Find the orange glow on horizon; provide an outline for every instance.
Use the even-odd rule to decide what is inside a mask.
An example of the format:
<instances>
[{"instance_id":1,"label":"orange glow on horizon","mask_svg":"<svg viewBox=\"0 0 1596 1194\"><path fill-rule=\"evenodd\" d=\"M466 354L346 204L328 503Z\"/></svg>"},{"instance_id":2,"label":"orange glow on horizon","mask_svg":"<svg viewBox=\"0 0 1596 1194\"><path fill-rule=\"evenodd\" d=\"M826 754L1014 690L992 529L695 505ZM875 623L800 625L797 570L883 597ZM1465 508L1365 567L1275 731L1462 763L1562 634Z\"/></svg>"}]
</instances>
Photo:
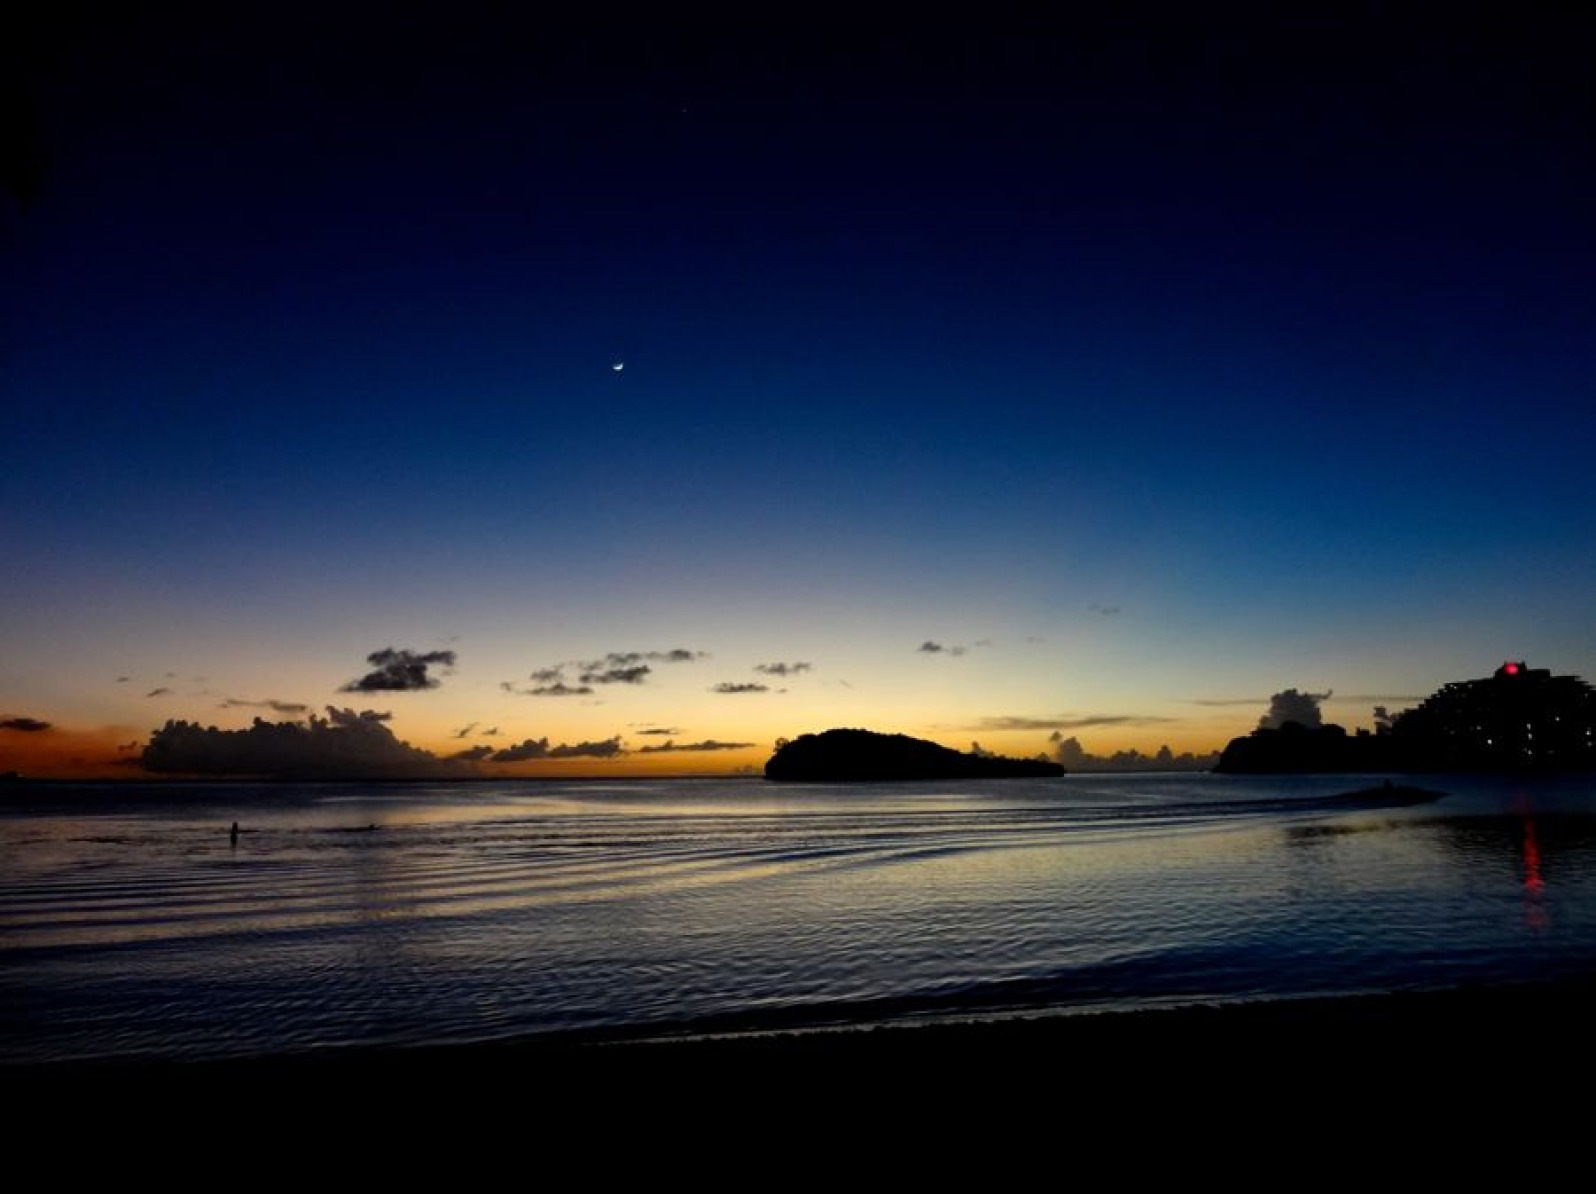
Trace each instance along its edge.
<instances>
[{"instance_id":1,"label":"orange glow on horizon","mask_svg":"<svg viewBox=\"0 0 1596 1194\"><path fill-rule=\"evenodd\" d=\"M26 732L13 730L0 732L0 773L16 772L25 777L59 779L137 779L146 775L135 763L145 740L128 727L110 727L88 731L51 728L46 730Z\"/></svg>"},{"instance_id":2,"label":"orange glow on horizon","mask_svg":"<svg viewBox=\"0 0 1596 1194\"><path fill-rule=\"evenodd\" d=\"M780 735L725 732L718 740L751 744L727 749L690 750L694 741L716 741L716 735L683 735L673 741L621 733L621 752L610 757L587 755L497 763L486 758L474 764L462 762L451 773L464 778L608 778L760 775L779 738L819 732L834 726L818 722ZM43 731L6 730L0 733L0 773L17 772L24 777L56 780L129 781L205 778L200 775L147 772L138 762L153 733L115 724L86 731L55 726ZM1059 744L1041 732L882 724L862 727L927 739L957 751L979 748L1012 758L1057 757ZM1078 734L1083 749L1096 760L1132 750L1151 760L1165 744L1177 756L1189 753L1201 756L1219 749L1207 736L1185 735L1174 725L1155 739ZM395 739L425 751L444 764L463 746L457 737L409 733L395 726ZM555 745L586 740L578 731L561 736L546 735ZM861 721L857 718L834 719L839 726ZM515 740L508 734L494 740L508 746ZM426 765L413 773L421 776L433 770Z\"/></svg>"}]
</instances>

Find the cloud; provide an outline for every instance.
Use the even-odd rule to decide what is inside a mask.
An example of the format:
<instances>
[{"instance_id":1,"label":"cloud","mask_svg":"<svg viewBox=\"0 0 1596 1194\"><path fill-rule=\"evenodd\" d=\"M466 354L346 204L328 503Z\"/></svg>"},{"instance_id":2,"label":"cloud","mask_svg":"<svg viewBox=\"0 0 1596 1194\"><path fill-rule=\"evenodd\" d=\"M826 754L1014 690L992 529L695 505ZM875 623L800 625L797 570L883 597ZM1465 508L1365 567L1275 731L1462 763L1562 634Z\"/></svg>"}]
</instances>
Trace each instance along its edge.
<instances>
[{"instance_id":1,"label":"cloud","mask_svg":"<svg viewBox=\"0 0 1596 1194\"><path fill-rule=\"evenodd\" d=\"M278 713L291 716L301 715L308 712L309 706L305 704L271 699L257 701L234 698L225 698L217 707L224 708L269 708Z\"/></svg>"},{"instance_id":2,"label":"cloud","mask_svg":"<svg viewBox=\"0 0 1596 1194\"><path fill-rule=\"evenodd\" d=\"M52 729L51 723L31 717L21 716L0 719L0 730L10 730L22 732L42 732Z\"/></svg>"},{"instance_id":3,"label":"cloud","mask_svg":"<svg viewBox=\"0 0 1596 1194\"><path fill-rule=\"evenodd\" d=\"M677 728L666 728L654 727L640 729L635 732L642 736L673 736L680 732Z\"/></svg>"},{"instance_id":4,"label":"cloud","mask_svg":"<svg viewBox=\"0 0 1596 1194\"><path fill-rule=\"evenodd\" d=\"M679 663L692 662L708 657L706 652L677 648L662 652L651 652L645 653L644 657L655 662L672 663Z\"/></svg>"},{"instance_id":5,"label":"cloud","mask_svg":"<svg viewBox=\"0 0 1596 1194\"><path fill-rule=\"evenodd\" d=\"M481 730L479 735L484 737L491 736L498 736L500 732L499 727L495 726Z\"/></svg>"},{"instance_id":6,"label":"cloud","mask_svg":"<svg viewBox=\"0 0 1596 1194\"><path fill-rule=\"evenodd\" d=\"M645 746L638 748L637 753L707 752L743 749L757 745L753 743L720 742L711 738L702 742L678 744L671 742L653 746Z\"/></svg>"},{"instance_id":7,"label":"cloud","mask_svg":"<svg viewBox=\"0 0 1596 1194\"><path fill-rule=\"evenodd\" d=\"M1054 759L1070 771L1099 771L1120 772L1209 770L1218 762L1218 752L1199 755L1186 752L1177 755L1165 744L1150 756L1134 749L1118 751L1106 756L1093 754L1085 749L1077 738L1055 733L1049 739L1055 743Z\"/></svg>"},{"instance_id":8,"label":"cloud","mask_svg":"<svg viewBox=\"0 0 1596 1194\"><path fill-rule=\"evenodd\" d=\"M456 653L451 650L440 650L421 654L408 650L398 650L390 647L368 654L367 659L373 670L362 677L343 686L339 692L418 691L438 687L440 682L429 675L428 668L435 664L451 669L456 663Z\"/></svg>"},{"instance_id":9,"label":"cloud","mask_svg":"<svg viewBox=\"0 0 1596 1194\"><path fill-rule=\"evenodd\" d=\"M1424 695L1406 694L1344 694L1336 699L1341 702L1374 703L1390 704L1403 703L1417 703L1426 699ZM1227 707L1255 705L1263 702L1264 698L1252 696L1248 697L1201 699L1190 699L1188 703L1206 707ZM1333 693L1327 692L1314 697L1317 700L1329 699ZM1271 697L1268 701L1273 702L1276 697Z\"/></svg>"},{"instance_id":10,"label":"cloud","mask_svg":"<svg viewBox=\"0 0 1596 1194\"><path fill-rule=\"evenodd\" d=\"M917 650L922 653L933 654L947 654L955 657L964 655L967 649L963 646L956 645L952 646L947 646L931 640L925 640Z\"/></svg>"},{"instance_id":11,"label":"cloud","mask_svg":"<svg viewBox=\"0 0 1596 1194\"><path fill-rule=\"evenodd\" d=\"M642 651L610 652L600 658L568 661L534 670L529 677L537 686L530 690L532 695L562 696L591 694L593 684L644 684L652 673L651 663L673 664L691 662L708 657L707 653L682 648L660 651ZM579 685L573 686L566 681L567 668L576 669ZM500 686L507 691L517 691L512 684L506 682Z\"/></svg>"},{"instance_id":12,"label":"cloud","mask_svg":"<svg viewBox=\"0 0 1596 1194\"><path fill-rule=\"evenodd\" d=\"M452 761L469 761L473 762L485 760L494 753L493 748L487 745L479 745L474 747L461 750L444 757Z\"/></svg>"},{"instance_id":13,"label":"cloud","mask_svg":"<svg viewBox=\"0 0 1596 1194\"><path fill-rule=\"evenodd\" d=\"M1299 691L1293 688L1274 694L1270 699L1269 711L1259 719L1258 728L1263 729L1277 729L1288 722L1294 722L1310 729L1321 728L1322 716L1319 706L1320 702L1331 697L1331 691L1320 694Z\"/></svg>"},{"instance_id":14,"label":"cloud","mask_svg":"<svg viewBox=\"0 0 1596 1194\"><path fill-rule=\"evenodd\" d=\"M459 769L430 753L400 741L384 723L391 714L326 707L326 718L311 715L306 722L268 722L258 717L247 730L222 730L184 721L170 721L152 734L139 759L146 770L162 773L222 775L393 776L455 774Z\"/></svg>"},{"instance_id":15,"label":"cloud","mask_svg":"<svg viewBox=\"0 0 1596 1194\"><path fill-rule=\"evenodd\" d=\"M983 731L1054 731L1109 726L1158 724L1176 720L1168 717L1145 715L1098 715L1076 716L1063 715L1053 718L1036 718L1013 716L987 717L971 728Z\"/></svg>"},{"instance_id":16,"label":"cloud","mask_svg":"<svg viewBox=\"0 0 1596 1194\"><path fill-rule=\"evenodd\" d=\"M504 692L514 695L526 695L557 698L587 696L592 695L595 690L588 684L570 684L560 677L559 669L542 669L532 674L534 680L541 678L548 682L552 677L552 682L539 683L530 688L520 688L512 681L501 682L500 687Z\"/></svg>"},{"instance_id":17,"label":"cloud","mask_svg":"<svg viewBox=\"0 0 1596 1194\"><path fill-rule=\"evenodd\" d=\"M146 693L146 698L152 698L171 694L173 690L168 687L159 687Z\"/></svg>"},{"instance_id":18,"label":"cloud","mask_svg":"<svg viewBox=\"0 0 1596 1194\"><path fill-rule=\"evenodd\" d=\"M582 671L578 679L584 684L642 684L653 670L646 664L631 664L633 665L608 667Z\"/></svg>"},{"instance_id":19,"label":"cloud","mask_svg":"<svg viewBox=\"0 0 1596 1194\"><path fill-rule=\"evenodd\" d=\"M458 739L463 739L469 736L471 732L475 729L478 723L472 722L457 730L451 732L451 737Z\"/></svg>"},{"instance_id":20,"label":"cloud","mask_svg":"<svg viewBox=\"0 0 1596 1194\"><path fill-rule=\"evenodd\" d=\"M765 664L758 664L752 669L758 673L782 677L793 675L812 670L812 664L808 662L774 662Z\"/></svg>"},{"instance_id":21,"label":"cloud","mask_svg":"<svg viewBox=\"0 0 1596 1194\"><path fill-rule=\"evenodd\" d=\"M582 757L605 758L612 758L626 753L618 736L613 738L597 742L583 742L571 745L563 745L551 748L548 757L554 759Z\"/></svg>"},{"instance_id":22,"label":"cloud","mask_svg":"<svg viewBox=\"0 0 1596 1194\"><path fill-rule=\"evenodd\" d=\"M1065 723L1063 718L1033 718L1016 716L985 717L972 728L989 731L1030 731L1055 730Z\"/></svg>"},{"instance_id":23,"label":"cloud","mask_svg":"<svg viewBox=\"0 0 1596 1194\"><path fill-rule=\"evenodd\" d=\"M514 746L501 749L491 754L491 761L505 763L547 758L549 753L549 743L547 737L540 739L528 739Z\"/></svg>"},{"instance_id":24,"label":"cloud","mask_svg":"<svg viewBox=\"0 0 1596 1194\"><path fill-rule=\"evenodd\" d=\"M633 666L643 663L657 663L672 664L692 662L709 657L706 652L676 648L662 651L646 651L610 652L600 659L586 661L575 665L586 669L621 668Z\"/></svg>"},{"instance_id":25,"label":"cloud","mask_svg":"<svg viewBox=\"0 0 1596 1194\"><path fill-rule=\"evenodd\" d=\"M492 762L509 763L548 759L565 759L581 757L602 758L613 758L625 753L619 736L598 742L582 742L574 744L563 744L551 747L547 738L528 739L517 745L494 752L488 757Z\"/></svg>"},{"instance_id":26,"label":"cloud","mask_svg":"<svg viewBox=\"0 0 1596 1194\"><path fill-rule=\"evenodd\" d=\"M1427 699L1426 695L1400 694L1344 694L1335 699L1340 702L1377 703L1396 703L1401 702L1418 703ZM1328 698L1332 694L1326 693L1324 697Z\"/></svg>"},{"instance_id":27,"label":"cloud","mask_svg":"<svg viewBox=\"0 0 1596 1194\"><path fill-rule=\"evenodd\" d=\"M770 691L768 686L758 683L745 683L723 682L712 687L709 691L720 694L738 694L765 693Z\"/></svg>"}]
</instances>

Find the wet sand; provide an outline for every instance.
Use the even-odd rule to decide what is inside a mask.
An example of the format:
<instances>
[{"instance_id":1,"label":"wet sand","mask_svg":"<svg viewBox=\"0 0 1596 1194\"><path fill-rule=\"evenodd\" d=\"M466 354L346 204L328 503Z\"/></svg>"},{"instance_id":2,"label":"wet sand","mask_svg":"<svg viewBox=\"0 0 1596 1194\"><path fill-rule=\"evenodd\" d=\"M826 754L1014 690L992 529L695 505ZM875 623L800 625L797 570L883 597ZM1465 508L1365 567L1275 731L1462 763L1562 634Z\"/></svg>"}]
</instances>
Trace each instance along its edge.
<instances>
[{"instance_id":1,"label":"wet sand","mask_svg":"<svg viewBox=\"0 0 1596 1194\"><path fill-rule=\"evenodd\" d=\"M546 1129L616 1116L658 1128L812 1115L933 1114L966 1131L1040 1116L1100 1124L1161 1108L1184 1123L1273 1122L1306 1114L1405 1117L1474 1101L1498 1118L1534 1105L1539 1116L1586 1105L1564 1093L1569 1079L1581 1084L1596 1054L1595 977L1554 984L949 1023L687 1039L565 1038L395 1049L327 1049L297 1055L191 1062L152 1061L5 1067L0 1075L9 1090L30 1090L36 1099L184 1123L221 1117L246 1124L286 1112L305 1124L345 1123L348 1114L426 1118L432 1124L474 1125L531 1119Z\"/></svg>"}]
</instances>

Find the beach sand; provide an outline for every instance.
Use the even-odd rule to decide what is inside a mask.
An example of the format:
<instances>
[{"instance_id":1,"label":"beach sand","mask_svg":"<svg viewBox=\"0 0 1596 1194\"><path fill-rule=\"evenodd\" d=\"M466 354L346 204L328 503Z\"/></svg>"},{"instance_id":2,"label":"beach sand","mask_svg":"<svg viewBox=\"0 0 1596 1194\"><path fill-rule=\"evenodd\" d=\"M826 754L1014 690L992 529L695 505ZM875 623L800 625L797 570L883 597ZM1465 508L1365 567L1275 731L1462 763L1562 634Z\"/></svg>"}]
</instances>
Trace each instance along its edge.
<instances>
[{"instance_id":1,"label":"beach sand","mask_svg":"<svg viewBox=\"0 0 1596 1194\"><path fill-rule=\"evenodd\" d=\"M1596 1054L1596 978L1508 987L1012 1018L996 1020L685 1039L537 1038L467 1045L385 1049L343 1048L250 1059L84 1063L5 1067L0 1080L39 1101L121 1117L150 1115L166 1122L226 1119L244 1125L285 1113L301 1124L345 1124L352 1113L386 1123L420 1117L433 1124L537 1123L541 1132L611 1118L677 1132L717 1124L823 1119L854 1124L887 1113L923 1124L930 1118L963 1132L1032 1120L1100 1125L1155 1112L1188 1125L1354 1114L1381 1122L1463 1105L1487 1108L1494 1124L1519 1115L1585 1114L1586 1100L1569 1098L1569 1081L1582 1085Z\"/></svg>"},{"instance_id":2,"label":"beach sand","mask_svg":"<svg viewBox=\"0 0 1596 1194\"><path fill-rule=\"evenodd\" d=\"M91 1183L455 1188L512 1184L531 1187L789 1189L853 1187L1001 1190L1025 1186L1260 1189L1475 1186L1484 1181L1551 1180L1564 1165L1581 1162L1589 1132L1592 982L1510 989L1095 1014L688 1041L518 1041L444 1048L331 1050L242 1061L24 1067L2 1072L15 1171Z\"/></svg>"}]
</instances>

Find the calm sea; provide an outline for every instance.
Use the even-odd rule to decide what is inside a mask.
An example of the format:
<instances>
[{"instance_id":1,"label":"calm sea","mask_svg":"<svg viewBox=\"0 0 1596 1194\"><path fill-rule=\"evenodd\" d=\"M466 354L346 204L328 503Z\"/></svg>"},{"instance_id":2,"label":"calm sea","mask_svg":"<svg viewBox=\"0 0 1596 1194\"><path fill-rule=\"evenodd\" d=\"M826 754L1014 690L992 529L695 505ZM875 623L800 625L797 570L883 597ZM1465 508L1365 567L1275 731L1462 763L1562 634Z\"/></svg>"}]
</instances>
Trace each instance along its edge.
<instances>
[{"instance_id":1,"label":"calm sea","mask_svg":"<svg viewBox=\"0 0 1596 1194\"><path fill-rule=\"evenodd\" d=\"M775 786L760 779L422 784L67 786L9 792L0 803L0 1062L144 1055L196 1057L360 1045L474 1041L561 1032L716 1032L1428 988L1586 973L1596 966L1596 779L1417 778L1444 798L1412 807L1344 807L1330 798L1378 777L1231 777L1201 774L879 786Z\"/></svg>"}]
</instances>

